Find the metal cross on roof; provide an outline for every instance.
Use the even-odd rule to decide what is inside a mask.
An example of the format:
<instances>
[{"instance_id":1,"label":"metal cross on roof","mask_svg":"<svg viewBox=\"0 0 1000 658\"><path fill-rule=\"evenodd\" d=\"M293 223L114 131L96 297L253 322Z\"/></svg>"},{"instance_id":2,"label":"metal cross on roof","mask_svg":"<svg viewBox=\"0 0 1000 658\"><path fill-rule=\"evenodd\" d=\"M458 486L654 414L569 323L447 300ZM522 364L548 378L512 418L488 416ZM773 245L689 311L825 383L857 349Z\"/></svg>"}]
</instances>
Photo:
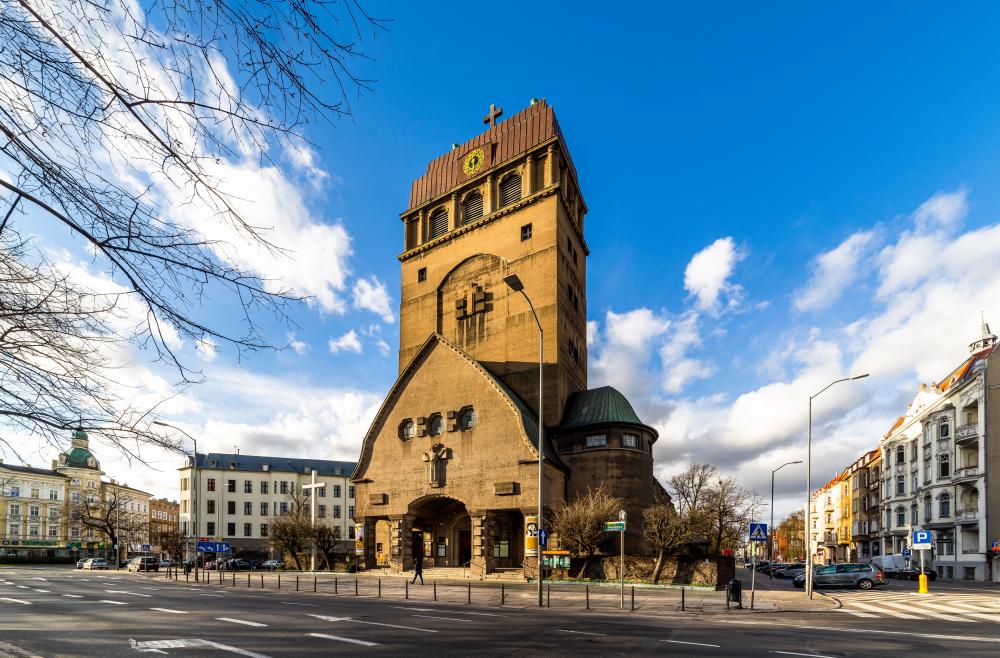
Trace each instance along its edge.
<instances>
[{"instance_id":1,"label":"metal cross on roof","mask_svg":"<svg viewBox=\"0 0 1000 658\"><path fill-rule=\"evenodd\" d=\"M502 108L496 106L491 102L489 111L487 115L483 118L483 122L490 125L491 128L495 126L495 120L502 115L503 111Z\"/></svg>"}]
</instances>

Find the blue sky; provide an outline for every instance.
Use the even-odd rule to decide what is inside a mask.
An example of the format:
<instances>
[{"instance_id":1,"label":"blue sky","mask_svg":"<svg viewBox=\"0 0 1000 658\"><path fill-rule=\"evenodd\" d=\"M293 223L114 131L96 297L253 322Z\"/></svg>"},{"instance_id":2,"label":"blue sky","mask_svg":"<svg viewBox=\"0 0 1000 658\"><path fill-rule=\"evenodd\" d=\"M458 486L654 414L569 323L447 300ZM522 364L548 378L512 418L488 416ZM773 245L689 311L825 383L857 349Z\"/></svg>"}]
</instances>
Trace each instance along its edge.
<instances>
[{"instance_id":1,"label":"blue sky","mask_svg":"<svg viewBox=\"0 0 1000 658\"><path fill-rule=\"evenodd\" d=\"M374 3L365 4L372 14L394 19L389 31L370 42L362 73L377 80L373 92L353 99L354 119L309 127L312 162L288 155L278 198L295 203L259 204L282 215L274 239L310 249L318 236L331 248L296 268L303 293L320 292L317 303L294 312L296 350L257 355L238 365L225 349L205 363L206 383L183 393L167 415L217 450L271 451L353 460L368 422L395 377L401 224L411 180L422 174L428 161L482 130L481 118L492 101L511 115L537 96L553 104L573 156L590 212L587 219L591 386L609 383L628 393L643 418L661 430L657 472L664 478L692 459L709 460L763 491L772 465L801 457L806 395L859 368L873 373L867 382L828 394L818 415L818 484L875 444L921 383L945 376L977 334L980 309L1000 327L1000 295L988 268L1000 262L998 170L1000 166L1000 61L993 31L1000 6L962 4L943 12L936 6L793 3L742 7L734 3L656 3L620 12L604 3ZM801 504L802 473L785 469L777 507L779 515ZM169 470L136 476L159 493L175 493L177 477ZM208 319L225 324L230 310L223 305L206 310ZM273 339L284 343L289 328L271 326ZM155 462L167 470L177 461L163 456ZM251 188L275 179L255 177Z\"/></svg>"}]
</instances>

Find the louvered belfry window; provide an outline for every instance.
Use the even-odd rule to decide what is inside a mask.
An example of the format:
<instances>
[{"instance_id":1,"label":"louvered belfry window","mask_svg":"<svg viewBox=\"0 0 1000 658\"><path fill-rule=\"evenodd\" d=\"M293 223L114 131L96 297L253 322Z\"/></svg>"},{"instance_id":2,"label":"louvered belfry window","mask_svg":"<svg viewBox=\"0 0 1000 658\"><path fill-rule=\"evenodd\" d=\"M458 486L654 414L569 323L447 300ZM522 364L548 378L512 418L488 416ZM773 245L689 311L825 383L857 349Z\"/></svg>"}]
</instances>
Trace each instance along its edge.
<instances>
[{"instance_id":1,"label":"louvered belfry window","mask_svg":"<svg viewBox=\"0 0 1000 658\"><path fill-rule=\"evenodd\" d=\"M462 223L466 224L482 217L484 208L482 195L478 193L471 193L464 201L462 205Z\"/></svg>"},{"instance_id":2,"label":"louvered belfry window","mask_svg":"<svg viewBox=\"0 0 1000 658\"><path fill-rule=\"evenodd\" d=\"M431 214L430 223L429 238L432 239L444 234L448 231L448 213L444 208L439 208Z\"/></svg>"},{"instance_id":3,"label":"louvered belfry window","mask_svg":"<svg viewBox=\"0 0 1000 658\"><path fill-rule=\"evenodd\" d=\"M500 184L500 207L506 206L520 200L522 185L520 176L516 174L512 174L503 179Z\"/></svg>"}]
</instances>

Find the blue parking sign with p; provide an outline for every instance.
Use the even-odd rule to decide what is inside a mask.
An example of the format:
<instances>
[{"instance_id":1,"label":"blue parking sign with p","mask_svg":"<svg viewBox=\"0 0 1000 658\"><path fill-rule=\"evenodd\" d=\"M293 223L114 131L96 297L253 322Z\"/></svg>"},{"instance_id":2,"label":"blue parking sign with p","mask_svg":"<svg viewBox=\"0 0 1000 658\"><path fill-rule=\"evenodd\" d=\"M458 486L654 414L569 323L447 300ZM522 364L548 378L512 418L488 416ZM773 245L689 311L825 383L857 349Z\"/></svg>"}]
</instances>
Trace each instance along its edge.
<instances>
[{"instance_id":1,"label":"blue parking sign with p","mask_svg":"<svg viewBox=\"0 0 1000 658\"><path fill-rule=\"evenodd\" d=\"M930 548L932 543L932 532L925 530L914 530L912 534L911 547L912 549Z\"/></svg>"}]
</instances>

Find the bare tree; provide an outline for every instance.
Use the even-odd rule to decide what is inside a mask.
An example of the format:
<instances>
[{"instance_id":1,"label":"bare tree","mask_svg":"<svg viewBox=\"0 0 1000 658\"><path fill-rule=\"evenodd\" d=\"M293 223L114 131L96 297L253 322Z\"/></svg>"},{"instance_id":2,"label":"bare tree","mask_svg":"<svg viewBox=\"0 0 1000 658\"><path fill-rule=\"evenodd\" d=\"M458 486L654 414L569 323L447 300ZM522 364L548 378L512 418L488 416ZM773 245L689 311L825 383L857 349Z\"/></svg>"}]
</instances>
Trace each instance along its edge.
<instances>
[{"instance_id":1,"label":"bare tree","mask_svg":"<svg viewBox=\"0 0 1000 658\"><path fill-rule=\"evenodd\" d=\"M698 463L693 463L683 472L670 478L669 483L674 500L678 505L678 512L684 519L691 533L700 535L706 539L710 553L718 553L723 549L738 544L746 531L753 511L760 503L760 495L741 487L735 477L723 478L713 465Z\"/></svg>"},{"instance_id":2,"label":"bare tree","mask_svg":"<svg viewBox=\"0 0 1000 658\"><path fill-rule=\"evenodd\" d=\"M140 501L126 489L113 483L102 483L102 490L93 493L93 499L69 504L69 523L94 530L102 536L106 536L113 546L120 545L124 539L140 537L145 538L148 533L148 514L135 511L135 504Z\"/></svg>"},{"instance_id":3,"label":"bare tree","mask_svg":"<svg viewBox=\"0 0 1000 658\"><path fill-rule=\"evenodd\" d=\"M681 514L688 514L694 511L702 509L707 500L712 482L719 476L716 468L708 464L692 463L682 472L671 477L668 481L671 491L672 498Z\"/></svg>"},{"instance_id":4,"label":"bare tree","mask_svg":"<svg viewBox=\"0 0 1000 658\"><path fill-rule=\"evenodd\" d=\"M278 546L285 552L290 554L298 570L303 570L300 554L309 546L310 527L309 520L303 514L289 513L274 517L270 520L269 533L270 541Z\"/></svg>"},{"instance_id":5,"label":"bare tree","mask_svg":"<svg viewBox=\"0 0 1000 658\"><path fill-rule=\"evenodd\" d=\"M643 510L644 524L644 531L647 541L658 551L652 579L654 584L658 582L663 569L666 557L677 553L689 543L692 531L692 517L688 515L682 515L670 504L657 504Z\"/></svg>"},{"instance_id":6,"label":"bare tree","mask_svg":"<svg viewBox=\"0 0 1000 658\"><path fill-rule=\"evenodd\" d=\"M21 302L11 320L18 327L21 355L33 352L32 358L3 362L0 383L15 388L15 396L4 389L2 414L32 430L50 434L78 427L116 440L157 441L146 414L107 403L113 395L99 376L80 377L96 353L85 343L130 339L176 369L183 383L200 379L179 360L167 337L227 343L239 353L271 347L258 322L262 315L287 320L287 306L300 296L240 264L239 253L287 255L262 226L250 221L240 209L243 201L226 185L223 165L257 157L269 162L276 146L304 146L303 126L351 113L350 98L370 88L370 81L354 71L365 58L361 43L386 27L385 21L368 16L357 1L192 0L140 3L129 0L11 0L0 7L0 235L9 238L0 247L8 263L0 274L0 289L11 287ZM134 326L113 330L99 315L117 310L119 300L73 289L75 285L11 236L18 221L75 239L122 289L121 295L139 310ZM239 310L240 327L234 330L205 322L200 312L208 295L216 305L227 299ZM71 330L62 346L38 345L37 335L56 335L59 327ZM55 308L55 323L39 328L33 315L44 315ZM24 268L40 273L41 279L25 278ZM50 391L44 384L53 379L60 385Z\"/></svg>"},{"instance_id":7,"label":"bare tree","mask_svg":"<svg viewBox=\"0 0 1000 658\"><path fill-rule=\"evenodd\" d=\"M330 525L324 520L317 523L309 528L308 539L309 544L314 547L322 556L327 566L328 570L333 571L335 567L335 557L340 539L340 528Z\"/></svg>"},{"instance_id":8,"label":"bare tree","mask_svg":"<svg viewBox=\"0 0 1000 658\"><path fill-rule=\"evenodd\" d=\"M185 541L183 536L178 532L174 530L161 531L151 538L151 543L157 544L161 547L161 552L164 553L174 560L180 560L185 548Z\"/></svg>"},{"instance_id":9,"label":"bare tree","mask_svg":"<svg viewBox=\"0 0 1000 658\"><path fill-rule=\"evenodd\" d=\"M610 496L601 488L588 490L587 494L567 504L555 511L552 522L554 529L558 534L560 544L577 555L583 555L585 559L576 577L582 577L593 557L598 551L605 538L603 523L617 518L617 514L623 505L621 499Z\"/></svg>"}]
</instances>

